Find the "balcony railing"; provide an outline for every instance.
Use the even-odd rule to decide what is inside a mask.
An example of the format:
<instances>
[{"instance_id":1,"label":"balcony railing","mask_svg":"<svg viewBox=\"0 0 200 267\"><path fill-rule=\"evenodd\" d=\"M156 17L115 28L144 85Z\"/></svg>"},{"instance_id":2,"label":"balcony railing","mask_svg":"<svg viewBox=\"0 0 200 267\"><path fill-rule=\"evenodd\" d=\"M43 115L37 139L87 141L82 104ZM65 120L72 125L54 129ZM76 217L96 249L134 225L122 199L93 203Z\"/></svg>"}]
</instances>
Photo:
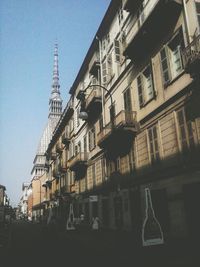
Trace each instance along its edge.
<instances>
[{"instance_id":1,"label":"balcony railing","mask_svg":"<svg viewBox=\"0 0 200 267\"><path fill-rule=\"evenodd\" d=\"M198 73L200 72L200 35L196 36L193 41L183 50L182 54L183 58L183 62L186 70L187 72L193 75L193 74Z\"/></svg>"},{"instance_id":2,"label":"balcony railing","mask_svg":"<svg viewBox=\"0 0 200 267\"><path fill-rule=\"evenodd\" d=\"M62 136L62 143L65 145L69 145L70 141L70 136L68 132L65 132Z\"/></svg>"},{"instance_id":3,"label":"balcony railing","mask_svg":"<svg viewBox=\"0 0 200 267\"><path fill-rule=\"evenodd\" d=\"M80 152L68 161L68 165L70 169L70 170L74 171L78 170L79 167L86 166L87 164L88 157L88 153L84 152Z\"/></svg>"},{"instance_id":4,"label":"balcony railing","mask_svg":"<svg viewBox=\"0 0 200 267\"><path fill-rule=\"evenodd\" d=\"M102 131L99 132L97 136L97 143L100 148L105 149L107 153L107 157L111 159L120 156L126 155L130 149L132 145L133 139L136 134L138 130L138 124L136 120L136 112L130 112L122 111L116 115L114 119L113 125L110 123L103 128Z\"/></svg>"},{"instance_id":5,"label":"balcony railing","mask_svg":"<svg viewBox=\"0 0 200 267\"><path fill-rule=\"evenodd\" d=\"M131 131L136 132L137 132L137 128L136 113L135 111L129 112L127 112L123 110L116 115L114 119L114 129L131 129ZM97 143L100 143L109 136L112 132L112 130L111 123L110 123L107 125L98 133L97 138Z\"/></svg>"}]
</instances>

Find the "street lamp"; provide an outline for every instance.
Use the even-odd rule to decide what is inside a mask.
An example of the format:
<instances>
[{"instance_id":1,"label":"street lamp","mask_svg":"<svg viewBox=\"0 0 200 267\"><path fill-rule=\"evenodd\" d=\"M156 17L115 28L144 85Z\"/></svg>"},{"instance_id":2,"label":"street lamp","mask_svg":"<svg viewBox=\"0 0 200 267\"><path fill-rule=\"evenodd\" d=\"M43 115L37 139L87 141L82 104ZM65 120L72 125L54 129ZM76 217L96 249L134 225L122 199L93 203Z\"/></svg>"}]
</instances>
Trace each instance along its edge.
<instances>
[{"instance_id":1,"label":"street lamp","mask_svg":"<svg viewBox=\"0 0 200 267\"><path fill-rule=\"evenodd\" d=\"M115 117L114 110L113 99L111 94L107 88L101 85L95 84L96 85L90 84L83 90L79 91L78 95L77 96L77 100L78 98L81 102L81 107L79 115L79 118L83 120L87 120L88 118L88 114L85 107L86 104L85 99L85 95L88 88L95 87L99 87L106 91L108 94L110 98L111 104L110 113L111 127L113 130L114 126L114 115Z\"/></svg>"}]
</instances>

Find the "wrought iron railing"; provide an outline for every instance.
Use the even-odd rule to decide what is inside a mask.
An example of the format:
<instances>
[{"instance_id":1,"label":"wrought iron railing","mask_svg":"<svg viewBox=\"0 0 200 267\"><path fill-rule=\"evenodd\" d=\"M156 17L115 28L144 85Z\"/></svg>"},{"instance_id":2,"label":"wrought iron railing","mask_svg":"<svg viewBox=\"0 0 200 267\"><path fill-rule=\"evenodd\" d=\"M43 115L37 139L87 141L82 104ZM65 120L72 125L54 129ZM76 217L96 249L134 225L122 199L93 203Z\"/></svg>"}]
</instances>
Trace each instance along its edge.
<instances>
[{"instance_id":1,"label":"wrought iron railing","mask_svg":"<svg viewBox=\"0 0 200 267\"><path fill-rule=\"evenodd\" d=\"M200 35L196 36L193 41L184 49L183 48L182 54L184 66L187 68L191 64L197 60L200 60Z\"/></svg>"}]
</instances>

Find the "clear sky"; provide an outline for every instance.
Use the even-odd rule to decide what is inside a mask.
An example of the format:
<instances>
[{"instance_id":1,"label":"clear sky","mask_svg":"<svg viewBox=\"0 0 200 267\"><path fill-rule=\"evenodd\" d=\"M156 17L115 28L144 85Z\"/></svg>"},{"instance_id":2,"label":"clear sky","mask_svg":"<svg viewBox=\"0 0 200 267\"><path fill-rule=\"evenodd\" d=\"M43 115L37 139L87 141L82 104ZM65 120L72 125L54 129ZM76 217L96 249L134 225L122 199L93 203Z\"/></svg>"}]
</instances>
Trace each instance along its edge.
<instances>
[{"instance_id":1,"label":"clear sky","mask_svg":"<svg viewBox=\"0 0 200 267\"><path fill-rule=\"evenodd\" d=\"M39 141L48 118L48 105L51 89L53 66L53 56L54 44L57 38L58 44L60 81L62 98L65 106L69 97L68 92L79 70L87 51L108 7L111 0L2 0L0 2L0 184L6 186L6 191L10 199L13 206L18 204L22 193L22 182L30 182L33 162Z\"/></svg>"}]
</instances>

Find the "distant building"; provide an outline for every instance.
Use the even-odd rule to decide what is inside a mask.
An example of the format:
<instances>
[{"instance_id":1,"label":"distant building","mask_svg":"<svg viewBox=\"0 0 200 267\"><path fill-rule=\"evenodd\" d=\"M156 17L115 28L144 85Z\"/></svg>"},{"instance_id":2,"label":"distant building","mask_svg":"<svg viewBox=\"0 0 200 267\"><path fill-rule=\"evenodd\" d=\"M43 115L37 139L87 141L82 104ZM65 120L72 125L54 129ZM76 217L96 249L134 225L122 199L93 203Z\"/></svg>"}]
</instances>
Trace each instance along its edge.
<instances>
[{"instance_id":1,"label":"distant building","mask_svg":"<svg viewBox=\"0 0 200 267\"><path fill-rule=\"evenodd\" d=\"M6 187L2 185L0 185L0 206L4 206L5 204L5 195Z\"/></svg>"}]
</instances>

